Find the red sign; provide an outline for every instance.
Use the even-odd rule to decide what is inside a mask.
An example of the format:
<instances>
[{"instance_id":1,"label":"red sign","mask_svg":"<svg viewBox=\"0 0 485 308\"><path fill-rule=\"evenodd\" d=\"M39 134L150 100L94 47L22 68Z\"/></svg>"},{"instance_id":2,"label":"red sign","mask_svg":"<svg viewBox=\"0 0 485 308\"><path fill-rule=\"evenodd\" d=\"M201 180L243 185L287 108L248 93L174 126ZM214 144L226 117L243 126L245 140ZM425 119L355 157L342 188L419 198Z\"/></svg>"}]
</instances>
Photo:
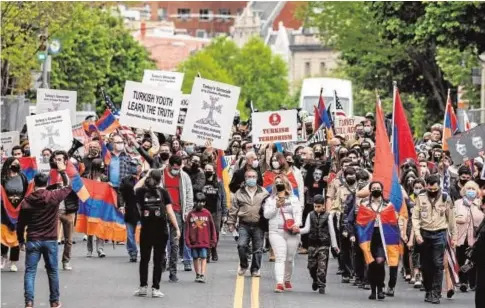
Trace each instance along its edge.
<instances>
[{"instance_id":1,"label":"red sign","mask_svg":"<svg viewBox=\"0 0 485 308\"><path fill-rule=\"evenodd\" d=\"M269 118L269 122L272 126L276 126L280 124L281 120L281 118L279 114L275 113L274 113L272 114L271 114Z\"/></svg>"}]
</instances>

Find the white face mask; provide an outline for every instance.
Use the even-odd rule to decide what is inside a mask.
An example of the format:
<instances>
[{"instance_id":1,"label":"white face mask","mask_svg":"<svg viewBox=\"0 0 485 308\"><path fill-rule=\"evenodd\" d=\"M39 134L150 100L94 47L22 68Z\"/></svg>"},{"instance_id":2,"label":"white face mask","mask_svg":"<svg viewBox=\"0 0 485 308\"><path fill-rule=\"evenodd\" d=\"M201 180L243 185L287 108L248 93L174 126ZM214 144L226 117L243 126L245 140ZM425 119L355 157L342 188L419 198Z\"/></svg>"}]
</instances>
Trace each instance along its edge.
<instances>
[{"instance_id":1,"label":"white face mask","mask_svg":"<svg viewBox=\"0 0 485 308\"><path fill-rule=\"evenodd\" d=\"M280 167L280 163L276 161L274 161L270 164L272 164L273 169L279 169Z\"/></svg>"},{"instance_id":2,"label":"white face mask","mask_svg":"<svg viewBox=\"0 0 485 308\"><path fill-rule=\"evenodd\" d=\"M371 127L364 127L364 132L366 133L370 133L371 131Z\"/></svg>"},{"instance_id":3,"label":"white face mask","mask_svg":"<svg viewBox=\"0 0 485 308\"><path fill-rule=\"evenodd\" d=\"M118 151L123 151L124 149L124 144L115 144L115 149Z\"/></svg>"},{"instance_id":4,"label":"white face mask","mask_svg":"<svg viewBox=\"0 0 485 308\"><path fill-rule=\"evenodd\" d=\"M257 168L259 165L259 161L258 160L254 160L251 165L253 169L254 168Z\"/></svg>"}]
</instances>

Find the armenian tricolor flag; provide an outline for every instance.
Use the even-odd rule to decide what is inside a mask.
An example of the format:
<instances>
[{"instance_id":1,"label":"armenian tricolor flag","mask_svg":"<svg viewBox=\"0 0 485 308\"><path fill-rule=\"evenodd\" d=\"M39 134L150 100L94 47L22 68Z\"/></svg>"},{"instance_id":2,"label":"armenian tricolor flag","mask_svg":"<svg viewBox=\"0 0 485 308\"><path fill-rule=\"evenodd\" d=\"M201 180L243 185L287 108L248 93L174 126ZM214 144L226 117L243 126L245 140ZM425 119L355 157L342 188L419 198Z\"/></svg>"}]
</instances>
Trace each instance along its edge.
<instances>
[{"instance_id":1,"label":"armenian tricolor flag","mask_svg":"<svg viewBox=\"0 0 485 308\"><path fill-rule=\"evenodd\" d=\"M29 182L33 180L38 171L37 170L37 165L35 157L22 157L18 159L20 164L21 171L26 177L28 181Z\"/></svg>"},{"instance_id":2,"label":"armenian tricolor flag","mask_svg":"<svg viewBox=\"0 0 485 308\"><path fill-rule=\"evenodd\" d=\"M229 164L228 164L224 155L224 151L222 150L218 150L217 153L217 161L216 172L218 179L222 181L226 198L227 201L230 201L230 199L231 194L229 188L230 179L229 178ZM230 206L230 202L227 202L228 206L229 204Z\"/></svg>"},{"instance_id":3,"label":"armenian tricolor flag","mask_svg":"<svg viewBox=\"0 0 485 308\"><path fill-rule=\"evenodd\" d=\"M359 245L363 252L366 263L369 264L374 261L371 251L371 242L377 218L379 221L379 228L381 239L385 249L387 262L389 266L398 266L400 253L400 234L398 221L394 206L390 202L382 209L381 213L377 213L367 206L361 205L358 210L356 222L356 230L359 242Z\"/></svg>"},{"instance_id":4,"label":"armenian tricolor flag","mask_svg":"<svg viewBox=\"0 0 485 308\"><path fill-rule=\"evenodd\" d=\"M450 90L448 90L448 95L447 102L445 110L444 122L443 127L443 134L442 138L443 150L448 152L449 148L447 140L453 136L458 130L458 121L452 105L450 93Z\"/></svg>"},{"instance_id":5,"label":"armenian tricolor flag","mask_svg":"<svg viewBox=\"0 0 485 308\"><path fill-rule=\"evenodd\" d=\"M392 151L394 155L394 159L395 163L398 167L407 159L412 159L416 162L418 161L413 139L412 135L403 106L401 100L398 88L394 87L393 117L392 138Z\"/></svg>"},{"instance_id":6,"label":"armenian tricolor flag","mask_svg":"<svg viewBox=\"0 0 485 308\"><path fill-rule=\"evenodd\" d=\"M279 175L271 171L266 171L263 175L263 186L270 194L272 191L272 189L274 182L275 177ZM295 196L299 197L298 184L292 171L291 171L285 175L288 179L292 188L293 192Z\"/></svg>"},{"instance_id":7,"label":"armenian tricolor flag","mask_svg":"<svg viewBox=\"0 0 485 308\"><path fill-rule=\"evenodd\" d=\"M96 123L97 128L100 133L106 135L104 134L109 134L118 128L120 125L118 121L114 115L113 115L109 109L106 109L103 115L102 116Z\"/></svg>"},{"instance_id":8,"label":"armenian tricolor flag","mask_svg":"<svg viewBox=\"0 0 485 308\"><path fill-rule=\"evenodd\" d=\"M388 199L393 205L398 213L402 215L405 210L407 215L407 210L403 204L403 197L401 187L399 183L397 170L386 130L382 108L380 98L377 96L376 113L376 136L375 159L376 162L373 174L372 181L380 181L384 187L384 198Z\"/></svg>"},{"instance_id":9,"label":"armenian tricolor flag","mask_svg":"<svg viewBox=\"0 0 485 308\"><path fill-rule=\"evenodd\" d=\"M80 202L77 219L76 228L77 232L93 235L102 239L116 241L126 241L126 226L124 220L124 216L117 208L117 195L114 189L108 183L100 182L88 179L83 179L85 187L89 193L89 198Z\"/></svg>"},{"instance_id":10,"label":"armenian tricolor flag","mask_svg":"<svg viewBox=\"0 0 485 308\"><path fill-rule=\"evenodd\" d=\"M66 168L66 174L70 180L73 191L74 191L82 202L86 201L89 197L89 193L86 187L75 166L68 160ZM58 171L52 168L49 174L50 185L57 184L60 180L60 175Z\"/></svg>"}]
</instances>

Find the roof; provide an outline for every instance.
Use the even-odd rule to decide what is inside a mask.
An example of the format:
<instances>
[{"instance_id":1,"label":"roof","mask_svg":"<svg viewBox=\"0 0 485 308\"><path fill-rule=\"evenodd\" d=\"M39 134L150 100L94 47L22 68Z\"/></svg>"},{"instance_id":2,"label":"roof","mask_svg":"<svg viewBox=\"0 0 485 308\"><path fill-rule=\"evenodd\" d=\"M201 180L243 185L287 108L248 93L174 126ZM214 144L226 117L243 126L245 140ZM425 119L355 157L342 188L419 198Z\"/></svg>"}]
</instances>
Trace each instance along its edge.
<instances>
[{"instance_id":1,"label":"roof","mask_svg":"<svg viewBox=\"0 0 485 308\"><path fill-rule=\"evenodd\" d=\"M275 9L278 5L278 1L251 1L250 5L253 11L258 13L261 19L261 20L266 21L271 15Z\"/></svg>"}]
</instances>

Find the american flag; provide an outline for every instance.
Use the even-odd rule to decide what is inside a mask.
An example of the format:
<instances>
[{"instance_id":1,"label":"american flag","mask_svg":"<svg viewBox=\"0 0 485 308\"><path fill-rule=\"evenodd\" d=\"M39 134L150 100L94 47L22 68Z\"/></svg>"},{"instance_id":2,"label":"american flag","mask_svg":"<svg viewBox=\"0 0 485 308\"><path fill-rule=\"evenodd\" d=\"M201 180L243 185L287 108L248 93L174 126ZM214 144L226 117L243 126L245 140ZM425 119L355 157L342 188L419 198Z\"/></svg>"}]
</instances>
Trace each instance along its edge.
<instances>
[{"instance_id":1,"label":"american flag","mask_svg":"<svg viewBox=\"0 0 485 308\"><path fill-rule=\"evenodd\" d=\"M105 89L101 89L102 93L104 97L105 103L107 107L111 112L113 115L118 116L119 116L119 111L118 109L112 101L108 94L103 90Z\"/></svg>"},{"instance_id":2,"label":"american flag","mask_svg":"<svg viewBox=\"0 0 485 308\"><path fill-rule=\"evenodd\" d=\"M346 113L345 112L338 96L336 90L334 90L335 101L336 105L335 107L336 113L335 111L336 116L341 116L346 117Z\"/></svg>"}]
</instances>

